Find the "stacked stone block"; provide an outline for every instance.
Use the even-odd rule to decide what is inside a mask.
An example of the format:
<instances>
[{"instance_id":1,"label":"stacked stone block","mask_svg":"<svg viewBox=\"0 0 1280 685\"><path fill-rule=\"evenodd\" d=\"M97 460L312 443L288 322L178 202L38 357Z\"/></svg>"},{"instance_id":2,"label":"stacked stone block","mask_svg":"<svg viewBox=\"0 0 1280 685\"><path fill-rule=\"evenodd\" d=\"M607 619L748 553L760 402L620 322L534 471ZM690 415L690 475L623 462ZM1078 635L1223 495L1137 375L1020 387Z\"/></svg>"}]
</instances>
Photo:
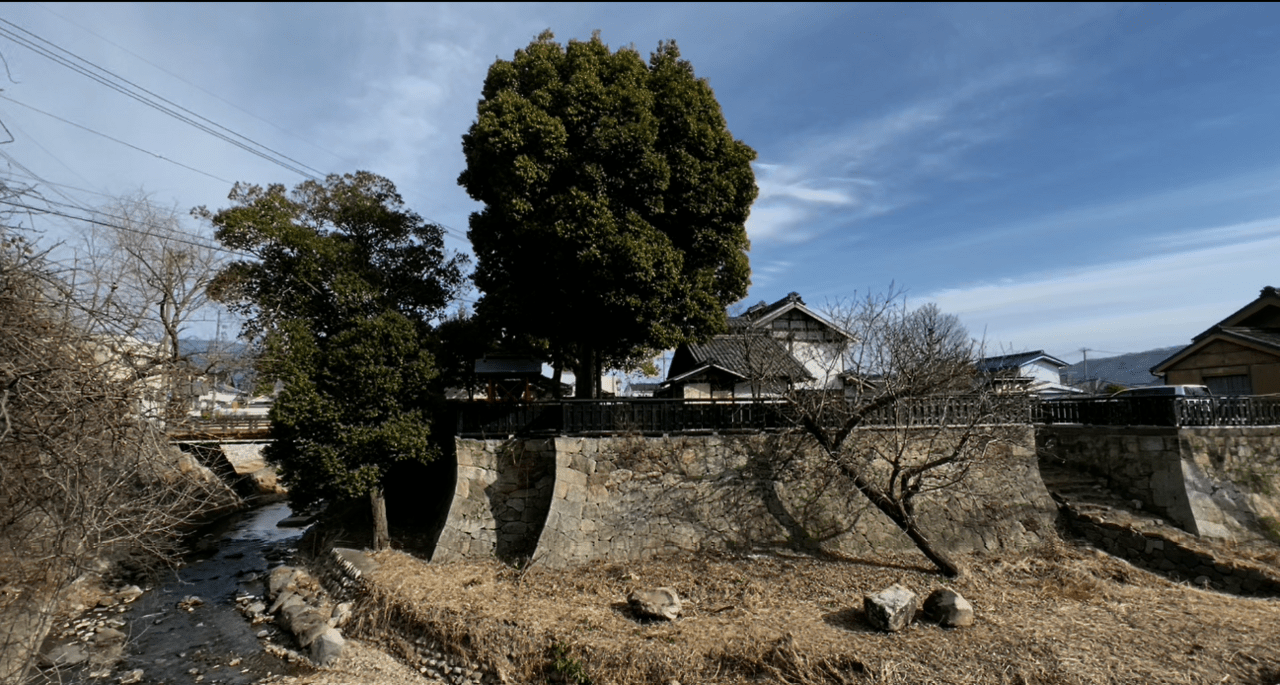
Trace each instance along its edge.
<instances>
[{"instance_id":1,"label":"stacked stone block","mask_svg":"<svg viewBox=\"0 0 1280 685\"><path fill-rule=\"evenodd\" d=\"M712 435L674 438L620 437L493 441L457 439L458 479L455 495L432 561L497 556L527 556L543 567L559 568L594 561L634 561L669 552L782 545L823 547L853 554L914 548L909 539L812 449L786 443L787 436L759 435L729 437ZM979 463L962 485L922 497L917 508L926 533L944 550L975 551L1027 547L1053 535L1056 509L1039 476L1032 431L1028 426L996 446L989 462ZM789 460L789 466L779 473L777 462Z\"/></svg>"},{"instance_id":2,"label":"stacked stone block","mask_svg":"<svg viewBox=\"0 0 1280 685\"><path fill-rule=\"evenodd\" d=\"M1037 446L1046 457L1061 460L1069 465L1105 477L1114 490L1177 523L1184 530L1202 536L1225 539L1254 536L1260 519L1280 517L1280 427L1192 427L1042 426L1037 433Z\"/></svg>"},{"instance_id":3,"label":"stacked stone block","mask_svg":"<svg viewBox=\"0 0 1280 685\"><path fill-rule=\"evenodd\" d=\"M456 444L457 476L453 500L432 557L433 562L494 556L511 559L530 556L548 512L554 480L555 448L552 440L458 440Z\"/></svg>"}]
</instances>

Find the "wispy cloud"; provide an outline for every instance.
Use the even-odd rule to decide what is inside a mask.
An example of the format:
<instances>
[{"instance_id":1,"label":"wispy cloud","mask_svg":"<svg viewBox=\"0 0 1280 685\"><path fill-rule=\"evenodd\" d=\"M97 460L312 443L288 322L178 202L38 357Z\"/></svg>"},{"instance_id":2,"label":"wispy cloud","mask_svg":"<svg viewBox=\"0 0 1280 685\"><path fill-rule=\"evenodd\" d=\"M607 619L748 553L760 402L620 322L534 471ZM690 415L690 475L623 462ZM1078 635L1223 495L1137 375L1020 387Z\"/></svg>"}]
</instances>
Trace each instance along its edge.
<instances>
[{"instance_id":1,"label":"wispy cloud","mask_svg":"<svg viewBox=\"0 0 1280 685\"><path fill-rule=\"evenodd\" d=\"M936 302L944 310L959 315L976 335L985 332L989 344L1017 349L1047 349L1061 356L1084 347L1120 353L1183 343L1256 296L1259 288L1275 280L1275 256L1280 250L1280 236L1231 225L1200 232L1220 236L1222 243L1124 261L1118 261L1076 270L1031 275L1022 278L941 290L925 296L922 300ZM1280 225L1280 216L1255 225Z\"/></svg>"},{"instance_id":2,"label":"wispy cloud","mask_svg":"<svg viewBox=\"0 0 1280 685\"><path fill-rule=\"evenodd\" d=\"M1224 241L1234 241L1273 232L1276 228L1273 218L1205 228L1194 227L1206 217L1221 217L1247 207L1254 211L1274 202L1265 202L1280 194L1280 166L1126 197L1117 201L1093 204L1062 211L1057 211L1004 225L989 227L983 231L948 235L938 249L1007 244L1014 239L1071 236L1080 241L1096 235L1111 238L1117 235L1133 236L1136 248L1162 252L1183 250L1197 246L1209 247Z\"/></svg>"},{"instance_id":3,"label":"wispy cloud","mask_svg":"<svg viewBox=\"0 0 1280 685\"><path fill-rule=\"evenodd\" d=\"M874 119L855 122L839 130L811 137L782 158L757 165L760 194L748 228L753 239L795 243L815 237L825 230L819 226L835 214L845 224L890 212L918 198L917 184L928 178L972 176L973 171L961 168L960 157L971 148L1002 138L1011 126L1006 115L1032 94L1020 90L1030 83L1060 75L1065 69L1055 60L1043 60L997 70L938 95L912 103Z\"/></svg>"}]
</instances>

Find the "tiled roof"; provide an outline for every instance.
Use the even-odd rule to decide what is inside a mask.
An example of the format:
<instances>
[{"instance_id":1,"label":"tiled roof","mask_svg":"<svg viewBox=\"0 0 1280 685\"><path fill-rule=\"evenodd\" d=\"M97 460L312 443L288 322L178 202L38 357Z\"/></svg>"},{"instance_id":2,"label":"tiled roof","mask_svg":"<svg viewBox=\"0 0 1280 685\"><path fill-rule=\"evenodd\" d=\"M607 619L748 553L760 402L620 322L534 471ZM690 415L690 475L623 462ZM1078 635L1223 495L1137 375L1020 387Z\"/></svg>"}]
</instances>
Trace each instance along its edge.
<instances>
[{"instance_id":1,"label":"tiled roof","mask_svg":"<svg viewBox=\"0 0 1280 685\"><path fill-rule=\"evenodd\" d=\"M765 316L777 310L790 303L796 303L804 306L804 302L798 293L793 291L781 299L769 305L763 300L747 309L741 317L733 317L750 321Z\"/></svg>"},{"instance_id":2,"label":"tiled roof","mask_svg":"<svg viewBox=\"0 0 1280 685\"><path fill-rule=\"evenodd\" d=\"M1009 369L1015 369L1042 358L1047 360L1061 368L1068 365L1064 362L1048 354L1041 350L1036 351L984 358L978 361L976 366L979 371L989 373Z\"/></svg>"},{"instance_id":3,"label":"tiled roof","mask_svg":"<svg viewBox=\"0 0 1280 685\"><path fill-rule=\"evenodd\" d=\"M1280 350L1280 329L1270 328L1228 327L1223 327L1222 332L1268 347Z\"/></svg>"},{"instance_id":4,"label":"tiled roof","mask_svg":"<svg viewBox=\"0 0 1280 685\"><path fill-rule=\"evenodd\" d=\"M1103 358L1088 359L1087 364L1083 361L1066 367L1061 370L1061 381L1068 384L1078 384L1090 380L1127 387L1136 387L1162 384L1162 379L1149 371L1152 367L1179 351L1184 346L1175 346ZM1084 373L1087 365L1087 379Z\"/></svg>"},{"instance_id":5,"label":"tiled roof","mask_svg":"<svg viewBox=\"0 0 1280 685\"><path fill-rule=\"evenodd\" d=\"M761 334L721 334L704 343L688 345L688 349L693 362L699 365L713 365L745 378L784 378L792 380L807 379L811 377L802 364L798 361L776 340L770 336Z\"/></svg>"}]
</instances>

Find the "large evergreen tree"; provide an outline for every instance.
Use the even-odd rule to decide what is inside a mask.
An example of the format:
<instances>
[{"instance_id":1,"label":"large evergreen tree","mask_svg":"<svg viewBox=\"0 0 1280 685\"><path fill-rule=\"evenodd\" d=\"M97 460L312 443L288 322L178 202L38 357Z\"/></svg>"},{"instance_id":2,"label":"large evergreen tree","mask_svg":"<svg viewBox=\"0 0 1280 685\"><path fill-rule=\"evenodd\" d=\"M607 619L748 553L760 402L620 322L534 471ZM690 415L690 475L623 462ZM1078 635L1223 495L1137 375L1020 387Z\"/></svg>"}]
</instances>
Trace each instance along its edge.
<instances>
[{"instance_id":1,"label":"large evergreen tree","mask_svg":"<svg viewBox=\"0 0 1280 685\"><path fill-rule=\"evenodd\" d=\"M467 165L458 182L485 207L471 216L469 234L478 263L473 279L482 292L477 314L498 324L508 336L545 341L554 363L575 368L580 397L591 394L602 367L634 363L647 352L705 338L725 328L725 306L745 296L749 284L748 241L744 225L757 192L751 165L755 151L731 136L711 88L680 55L675 42L662 42L647 62L631 47L612 52L598 37L561 46L548 30L509 60L497 60L488 71L476 120L463 140Z\"/></svg>"},{"instance_id":2,"label":"large evergreen tree","mask_svg":"<svg viewBox=\"0 0 1280 685\"><path fill-rule=\"evenodd\" d=\"M229 248L255 255L225 267L214 281L213 295L247 318L243 334L264 347L260 370L265 381L281 380L284 386L271 411L273 443L264 451L268 459L280 465L293 502L303 506L319 499L342 500L368 495L374 498L376 520L383 478L391 465L401 461L429 462L437 453L430 439L436 367L431 353L432 321L441 314L463 282L463 258L445 253L442 228L408 210L390 180L365 172L301 183L291 193L282 186L237 185L230 196L233 206L215 213L203 212L215 225L217 239Z\"/></svg>"}]
</instances>

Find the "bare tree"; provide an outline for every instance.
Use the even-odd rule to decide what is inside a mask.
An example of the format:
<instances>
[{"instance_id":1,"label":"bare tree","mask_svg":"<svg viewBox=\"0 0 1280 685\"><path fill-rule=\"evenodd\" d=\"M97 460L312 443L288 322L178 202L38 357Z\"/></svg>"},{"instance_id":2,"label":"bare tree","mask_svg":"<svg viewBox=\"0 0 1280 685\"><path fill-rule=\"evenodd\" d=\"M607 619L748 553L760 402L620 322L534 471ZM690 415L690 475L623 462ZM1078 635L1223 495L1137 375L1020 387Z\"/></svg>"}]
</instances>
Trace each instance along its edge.
<instances>
[{"instance_id":1,"label":"bare tree","mask_svg":"<svg viewBox=\"0 0 1280 685\"><path fill-rule=\"evenodd\" d=\"M222 263L219 251L208 239L185 227L177 207L162 207L142 193L124 197L98 211L98 223L84 236L77 297L90 311L100 314L90 324L113 328L104 332L128 343L137 374L160 379L158 393L165 419L177 419L185 413L192 375L202 370L192 368L182 351L181 340L193 319L212 306L206 289ZM155 351L144 351L149 345Z\"/></svg>"},{"instance_id":2,"label":"bare tree","mask_svg":"<svg viewBox=\"0 0 1280 685\"><path fill-rule=\"evenodd\" d=\"M0 630L0 682L22 682L66 587L103 560L164 559L174 552L178 534L196 517L208 514L217 503L234 504L235 495L168 445L162 429L141 415L139 408L145 385L111 345L89 329L113 330L123 323L105 320L101 311L87 310L72 298L73 287L32 243L8 229L0 229Z\"/></svg>"},{"instance_id":3,"label":"bare tree","mask_svg":"<svg viewBox=\"0 0 1280 685\"><path fill-rule=\"evenodd\" d=\"M907 535L917 548L947 576L957 576L961 570L924 531L916 507L925 494L959 487L976 466L1000 452L997 446L1009 440L1025 398L998 396L989 388L975 382L974 365L982 350L955 316L944 314L932 303L912 311L899 291L831 307L827 317L850 334L827 359L834 366L826 376L840 376L842 387L793 387L784 393L786 408L799 434L811 441L825 460L874 506Z\"/></svg>"}]
</instances>

